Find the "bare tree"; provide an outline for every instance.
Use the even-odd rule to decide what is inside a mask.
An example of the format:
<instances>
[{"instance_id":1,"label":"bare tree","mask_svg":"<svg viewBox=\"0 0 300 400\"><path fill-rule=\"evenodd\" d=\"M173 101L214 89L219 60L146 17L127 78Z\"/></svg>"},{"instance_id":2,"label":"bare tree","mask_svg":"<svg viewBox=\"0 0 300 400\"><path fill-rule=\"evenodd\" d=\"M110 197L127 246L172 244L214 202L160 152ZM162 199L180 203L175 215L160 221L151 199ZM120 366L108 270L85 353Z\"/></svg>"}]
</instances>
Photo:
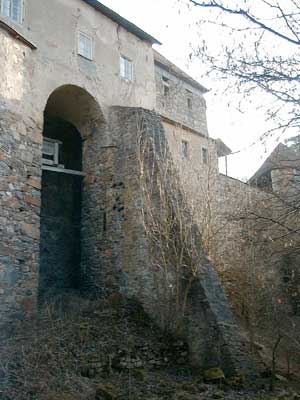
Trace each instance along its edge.
<instances>
[{"instance_id":1,"label":"bare tree","mask_svg":"<svg viewBox=\"0 0 300 400\"><path fill-rule=\"evenodd\" d=\"M228 80L228 84L235 92L241 94L240 99L243 101L253 94L264 93L269 100L266 110L266 119L276 122L266 134L295 129L299 130L300 122L300 57L299 53L300 39L300 6L298 1L292 0L252 0L238 1L216 0L199 1L189 0L188 3L203 11L199 15L199 26L202 42L196 49L196 55L202 61L208 75L214 73L220 78ZM208 24L214 24L216 34L215 41L223 44L219 46L209 46L210 40L206 35L206 28ZM259 97L253 97L252 101L260 102Z\"/></svg>"}]
</instances>

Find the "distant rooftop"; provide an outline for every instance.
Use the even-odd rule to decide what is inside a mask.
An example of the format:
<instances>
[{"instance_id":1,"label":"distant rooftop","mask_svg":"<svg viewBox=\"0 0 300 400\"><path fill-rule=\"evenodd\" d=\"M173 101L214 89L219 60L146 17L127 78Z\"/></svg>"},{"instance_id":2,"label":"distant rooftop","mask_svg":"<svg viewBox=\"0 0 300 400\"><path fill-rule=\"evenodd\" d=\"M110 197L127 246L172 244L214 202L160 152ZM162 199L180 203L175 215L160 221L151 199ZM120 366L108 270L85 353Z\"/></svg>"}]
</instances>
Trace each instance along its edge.
<instances>
[{"instance_id":1,"label":"distant rooftop","mask_svg":"<svg viewBox=\"0 0 300 400\"><path fill-rule=\"evenodd\" d=\"M191 77L170 61L158 52L154 50L154 56L155 64L156 64L162 68L176 76L189 84L203 93L207 93L209 90L202 85Z\"/></svg>"},{"instance_id":2,"label":"distant rooftop","mask_svg":"<svg viewBox=\"0 0 300 400\"><path fill-rule=\"evenodd\" d=\"M222 140L218 138L219 139L215 139L216 147L217 149L217 153L218 157L222 157L230 155L232 152L232 151Z\"/></svg>"},{"instance_id":3,"label":"distant rooftop","mask_svg":"<svg viewBox=\"0 0 300 400\"><path fill-rule=\"evenodd\" d=\"M299 162L297 155L292 149L285 145L280 142L276 147L253 176L247 181L251 184L255 184L258 179L265 174L275 169L294 168Z\"/></svg>"},{"instance_id":4,"label":"distant rooftop","mask_svg":"<svg viewBox=\"0 0 300 400\"><path fill-rule=\"evenodd\" d=\"M127 30L143 40L151 43L152 44L161 44L159 41L144 31L134 24L124 18L106 6L101 3L97 0L81 0L83 1L91 6L95 9L103 14L123 27Z\"/></svg>"}]
</instances>

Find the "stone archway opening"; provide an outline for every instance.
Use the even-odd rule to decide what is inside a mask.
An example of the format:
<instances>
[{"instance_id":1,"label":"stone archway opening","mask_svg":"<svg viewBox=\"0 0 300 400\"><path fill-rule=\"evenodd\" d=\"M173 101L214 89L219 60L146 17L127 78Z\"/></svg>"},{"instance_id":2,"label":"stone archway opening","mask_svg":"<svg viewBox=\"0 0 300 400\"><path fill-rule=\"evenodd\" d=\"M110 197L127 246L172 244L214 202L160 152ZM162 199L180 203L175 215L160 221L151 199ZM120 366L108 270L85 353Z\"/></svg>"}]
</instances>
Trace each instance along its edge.
<instances>
[{"instance_id":1,"label":"stone archway opening","mask_svg":"<svg viewBox=\"0 0 300 400\"><path fill-rule=\"evenodd\" d=\"M55 90L50 96L44 111L43 147L42 166L42 196L40 220L40 259L39 282L39 294L41 298L47 295L68 290L79 290L83 288L85 279L81 264L82 242L82 224L83 180L85 175L86 161L84 155L84 150L95 133L99 124L103 124L103 118L100 107L93 97L83 89L72 85L66 85Z\"/></svg>"}]
</instances>

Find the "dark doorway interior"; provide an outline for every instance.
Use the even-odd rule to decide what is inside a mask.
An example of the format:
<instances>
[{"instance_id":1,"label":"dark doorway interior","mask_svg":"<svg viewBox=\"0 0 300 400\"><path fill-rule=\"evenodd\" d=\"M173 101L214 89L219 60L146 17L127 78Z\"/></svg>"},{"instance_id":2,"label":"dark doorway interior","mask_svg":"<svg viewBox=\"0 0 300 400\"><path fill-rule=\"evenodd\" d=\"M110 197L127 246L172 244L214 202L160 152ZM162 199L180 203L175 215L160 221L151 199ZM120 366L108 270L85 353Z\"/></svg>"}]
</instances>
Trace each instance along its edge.
<instances>
[{"instance_id":1,"label":"dark doorway interior","mask_svg":"<svg viewBox=\"0 0 300 400\"><path fill-rule=\"evenodd\" d=\"M44 146L43 163L47 170L43 169L42 180L41 228L40 251L40 276L39 291L41 297L50 291L57 291L61 289L77 289L81 287L80 258L81 198L82 184L82 177L69 170L82 171L82 140L79 132L73 125L66 121L58 118L52 118L45 115L44 134ZM56 146L59 150L56 155L56 163L54 163L51 148Z\"/></svg>"}]
</instances>

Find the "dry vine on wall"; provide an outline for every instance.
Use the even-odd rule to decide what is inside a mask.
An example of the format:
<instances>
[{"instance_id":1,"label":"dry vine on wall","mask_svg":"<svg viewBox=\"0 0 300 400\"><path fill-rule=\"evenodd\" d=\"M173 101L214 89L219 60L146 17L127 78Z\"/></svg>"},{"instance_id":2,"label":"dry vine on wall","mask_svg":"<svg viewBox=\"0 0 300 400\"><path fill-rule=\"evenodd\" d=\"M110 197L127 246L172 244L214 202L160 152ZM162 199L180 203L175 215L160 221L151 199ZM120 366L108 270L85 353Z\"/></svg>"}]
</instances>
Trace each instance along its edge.
<instances>
[{"instance_id":1,"label":"dry vine on wall","mask_svg":"<svg viewBox=\"0 0 300 400\"><path fill-rule=\"evenodd\" d=\"M188 209L187 203L180 188L179 178L172 161L165 141L157 136L151 136L145 127L145 120L140 120L139 125L139 143L140 185L141 186L143 206L142 211L144 227L149 246L149 250L153 275L157 291L157 309L161 324L165 330L180 333L183 328L185 318L188 312L188 301L189 293L193 283L200 275L200 260L203 255L200 239Z\"/></svg>"}]
</instances>

